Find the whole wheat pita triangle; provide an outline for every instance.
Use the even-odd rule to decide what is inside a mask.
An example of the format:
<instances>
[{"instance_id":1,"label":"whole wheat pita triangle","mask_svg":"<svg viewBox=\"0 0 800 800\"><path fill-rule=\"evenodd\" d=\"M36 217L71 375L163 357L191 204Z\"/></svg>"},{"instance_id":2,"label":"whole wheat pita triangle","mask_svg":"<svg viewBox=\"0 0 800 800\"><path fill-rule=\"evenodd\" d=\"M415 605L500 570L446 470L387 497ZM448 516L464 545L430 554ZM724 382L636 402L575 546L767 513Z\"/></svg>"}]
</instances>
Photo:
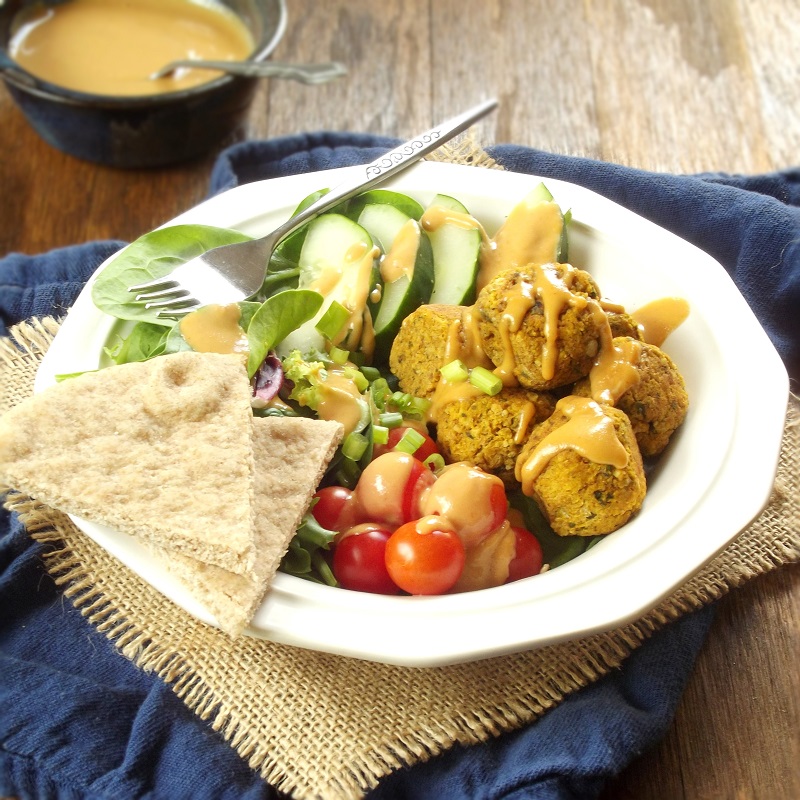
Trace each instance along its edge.
<instances>
[{"instance_id":1,"label":"whole wheat pita triangle","mask_svg":"<svg viewBox=\"0 0 800 800\"><path fill-rule=\"evenodd\" d=\"M268 417L253 419L253 445L255 461L254 500L254 537L256 557L252 575L244 577L163 547L151 547L151 552L215 617L220 628L234 637L242 632L258 609L331 458L341 438L342 427L339 423L304 418Z\"/></svg>"},{"instance_id":2,"label":"whole wheat pita triangle","mask_svg":"<svg viewBox=\"0 0 800 800\"><path fill-rule=\"evenodd\" d=\"M241 356L182 352L139 363L121 365L67 379L11 409L0 420L0 481L53 507L112 528L241 575L251 576L255 562L253 534L253 470L251 389Z\"/></svg>"}]
</instances>

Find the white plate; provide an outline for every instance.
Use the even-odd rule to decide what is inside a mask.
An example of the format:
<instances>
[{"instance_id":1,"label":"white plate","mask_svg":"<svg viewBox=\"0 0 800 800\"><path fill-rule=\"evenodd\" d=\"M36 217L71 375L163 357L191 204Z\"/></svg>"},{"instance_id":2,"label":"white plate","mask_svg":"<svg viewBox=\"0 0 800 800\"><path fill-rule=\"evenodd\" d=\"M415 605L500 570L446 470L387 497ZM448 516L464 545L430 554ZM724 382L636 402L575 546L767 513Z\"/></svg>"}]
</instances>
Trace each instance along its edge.
<instances>
[{"instance_id":1,"label":"white plate","mask_svg":"<svg viewBox=\"0 0 800 800\"><path fill-rule=\"evenodd\" d=\"M605 297L633 310L660 296L681 296L690 302L691 315L664 345L686 379L691 411L651 479L643 510L632 522L571 562L539 576L489 590L431 598L377 596L324 587L280 573L252 622L251 635L308 648L407 666L434 666L493 656L558 642L618 626L644 615L725 547L765 507L776 471L788 393L788 376L773 346L725 270L705 252L614 203L582 187L545 178L558 204L573 211L570 245L570 262L593 273ZM529 175L436 163L421 163L385 185L410 194L425 204L438 192L458 197L492 234L509 210L541 180ZM253 235L263 235L285 219L301 199L316 189L333 186L349 174L346 169L275 179L241 186L208 200L167 224L198 223L235 228ZM37 373L36 392L53 383L57 374L97 368L115 320L93 307L90 281L69 313ZM213 624L214 620L130 537L77 518L78 527L151 584L193 615Z\"/></svg>"}]
</instances>

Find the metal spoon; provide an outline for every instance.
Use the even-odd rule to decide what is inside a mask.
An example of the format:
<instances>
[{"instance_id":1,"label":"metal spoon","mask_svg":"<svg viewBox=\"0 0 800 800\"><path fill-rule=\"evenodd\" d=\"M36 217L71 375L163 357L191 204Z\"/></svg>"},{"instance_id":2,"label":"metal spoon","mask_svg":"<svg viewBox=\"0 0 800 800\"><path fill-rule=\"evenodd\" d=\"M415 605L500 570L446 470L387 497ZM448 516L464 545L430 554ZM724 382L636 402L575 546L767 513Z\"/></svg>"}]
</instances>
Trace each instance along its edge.
<instances>
[{"instance_id":1,"label":"metal spoon","mask_svg":"<svg viewBox=\"0 0 800 800\"><path fill-rule=\"evenodd\" d=\"M248 61L243 62L220 60L198 60L186 59L171 62L150 75L151 79L156 80L166 77L181 67L196 69L211 69L248 77L277 78L294 80L307 84L320 84L347 75L347 68L339 62L308 64L292 64L269 61L262 62Z\"/></svg>"}]
</instances>

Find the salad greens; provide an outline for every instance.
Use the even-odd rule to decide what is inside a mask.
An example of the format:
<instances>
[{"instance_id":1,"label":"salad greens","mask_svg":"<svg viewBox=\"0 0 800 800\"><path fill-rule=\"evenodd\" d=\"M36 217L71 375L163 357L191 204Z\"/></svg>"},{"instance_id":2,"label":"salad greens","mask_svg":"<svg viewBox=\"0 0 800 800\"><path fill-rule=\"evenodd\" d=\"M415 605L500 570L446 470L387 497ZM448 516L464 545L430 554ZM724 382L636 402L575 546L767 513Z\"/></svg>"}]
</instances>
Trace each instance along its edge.
<instances>
[{"instance_id":1,"label":"salad greens","mask_svg":"<svg viewBox=\"0 0 800 800\"><path fill-rule=\"evenodd\" d=\"M281 562L280 568L282 572L314 582L321 583L331 586L336 586L337 582L324 555L329 550L336 533L322 528L309 509L305 515Z\"/></svg>"},{"instance_id":2,"label":"salad greens","mask_svg":"<svg viewBox=\"0 0 800 800\"><path fill-rule=\"evenodd\" d=\"M321 400L320 387L331 370L351 380L361 394L362 417L332 459L321 485L354 487L373 454L373 444L385 443L387 430L408 421L423 422L430 402L397 390L397 381L387 368L392 341L403 319L421 304L435 301L462 305L474 297L481 237L478 230L449 225L429 233L421 227L409 273L384 281L377 258L366 271L352 253L389 252L402 227L411 219L418 223L426 209L417 200L394 191L380 189L364 193L323 214L285 239L271 256L260 291L239 303L239 325L248 338L247 373L255 385L276 373L280 379L274 386L283 403L254 405L254 414L313 415ZM104 349L114 364L142 361L191 348L181 333L181 324L158 316L133 299L128 287L162 277L207 249L251 238L241 232L204 225L183 224L148 232L119 253L96 278L91 294L97 308L129 324L126 333ZM282 572L330 585L337 585L326 558L335 534L321 527L308 510L281 564ZM593 539L555 535L532 500L517 492L508 492L509 501L542 544L546 562L556 567L594 545ZM374 323L375 349L372 353L352 330L353 307L349 299L358 294L367 298L364 314ZM330 296L314 289L324 271L341 274L336 289ZM466 215L470 212L456 199L436 194L440 206ZM323 188L307 196L296 208L295 215L329 191ZM531 195L538 202L555 202L542 183ZM567 254L567 211L557 248L561 255Z\"/></svg>"},{"instance_id":3,"label":"salad greens","mask_svg":"<svg viewBox=\"0 0 800 800\"><path fill-rule=\"evenodd\" d=\"M124 320L147 321L162 327L170 327L174 322L156 316L155 310L145 308L143 303L135 301L128 287L166 276L177 267L208 250L218 246L244 241L252 238L237 231L209 226L192 224L158 229L142 236L119 253L98 276L92 288L92 299L97 307L110 315Z\"/></svg>"},{"instance_id":4,"label":"salad greens","mask_svg":"<svg viewBox=\"0 0 800 800\"><path fill-rule=\"evenodd\" d=\"M319 293L309 290L288 290L269 298L255 310L246 328L249 352L247 365L248 375L252 378L267 355L276 345L297 328L315 316L322 304L323 298Z\"/></svg>"}]
</instances>

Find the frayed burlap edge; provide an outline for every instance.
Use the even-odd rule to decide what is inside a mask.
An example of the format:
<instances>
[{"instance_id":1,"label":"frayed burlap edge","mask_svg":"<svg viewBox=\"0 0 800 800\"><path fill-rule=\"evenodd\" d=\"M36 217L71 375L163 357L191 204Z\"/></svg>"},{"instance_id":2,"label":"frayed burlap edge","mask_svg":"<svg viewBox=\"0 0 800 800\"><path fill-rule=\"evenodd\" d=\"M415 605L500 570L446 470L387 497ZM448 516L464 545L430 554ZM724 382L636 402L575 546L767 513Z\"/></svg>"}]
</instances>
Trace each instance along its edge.
<instances>
[{"instance_id":1,"label":"frayed burlap edge","mask_svg":"<svg viewBox=\"0 0 800 800\"><path fill-rule=\"evenodd\" d=\"M194 713L209 722L268 783L299 798L358 798L391 771L432 757L456 743L475 744L530 722L571 694L619 666L632 651L663 625L703 606L758 575L800 559L800 495L798 491L800 423L800 402L790 397L779 469L773 494L765 511L724 551L679 590L642 619L612 631L534 651L472 663L432 669L410 669L370 663L244 637L233 640L182 612L82 534L66 516L16 492L9 495L5 506L16 513L40 548L46 569L80 613L138 667L159 675ZM58 321L47 317L18 325L0 343L0 366L4 378L1 412L30 394L37 365L58 328Z\"/></svg>"}]
</instances>

